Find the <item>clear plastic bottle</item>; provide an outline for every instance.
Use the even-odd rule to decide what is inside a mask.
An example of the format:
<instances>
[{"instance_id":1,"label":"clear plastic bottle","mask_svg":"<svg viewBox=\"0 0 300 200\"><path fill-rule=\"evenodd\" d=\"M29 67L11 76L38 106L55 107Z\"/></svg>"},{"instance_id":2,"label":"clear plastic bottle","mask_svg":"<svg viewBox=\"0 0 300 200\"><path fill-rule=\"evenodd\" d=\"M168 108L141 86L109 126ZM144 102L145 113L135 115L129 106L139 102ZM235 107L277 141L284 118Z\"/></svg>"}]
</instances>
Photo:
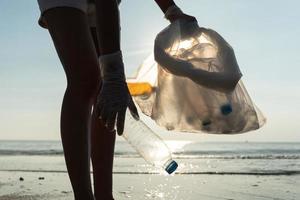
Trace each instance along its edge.
<instances>
[{"instance_id":1,"label":"clear plastic bottle","mask_svg":"<svg viewBox=\"0 0 300 200\"><path fill-rule=\"evenodd\" d=\"M140 155L149 163L155 166L162 167L167 173L171 174L177 169L178 165L172 158L171 151L159 136L150 129L144 122L140 120L138 121L133 118L128 110L127 110L126 114L126 118L123 136Z\"/></svg>"}]
</instances>

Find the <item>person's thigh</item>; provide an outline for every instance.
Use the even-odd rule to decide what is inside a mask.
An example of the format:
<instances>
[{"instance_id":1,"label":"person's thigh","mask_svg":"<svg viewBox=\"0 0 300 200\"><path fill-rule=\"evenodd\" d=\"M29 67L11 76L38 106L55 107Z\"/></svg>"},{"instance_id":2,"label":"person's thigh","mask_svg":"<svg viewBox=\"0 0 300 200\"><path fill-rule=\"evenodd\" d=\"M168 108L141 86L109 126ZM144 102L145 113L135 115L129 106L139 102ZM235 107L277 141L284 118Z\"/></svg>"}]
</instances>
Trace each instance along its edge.
<instances>
[{"instance_id":1,"label":"person's thigh","mask_svg":"<svg viewBox=\"0 0 300 200\"><path fill-rule=\"evenodd\" d=\"M57 51L59 57L64 67L67 76L68 84L76 85L80 86L83 85L99 86L100 76L100 71L97 56L96 50L87 20L87 17L85 13L77 9L64 7L59 8L54 8L47 11L43 15L48 25L48 29L50 33Z\"/></svg>"}]
</instances>

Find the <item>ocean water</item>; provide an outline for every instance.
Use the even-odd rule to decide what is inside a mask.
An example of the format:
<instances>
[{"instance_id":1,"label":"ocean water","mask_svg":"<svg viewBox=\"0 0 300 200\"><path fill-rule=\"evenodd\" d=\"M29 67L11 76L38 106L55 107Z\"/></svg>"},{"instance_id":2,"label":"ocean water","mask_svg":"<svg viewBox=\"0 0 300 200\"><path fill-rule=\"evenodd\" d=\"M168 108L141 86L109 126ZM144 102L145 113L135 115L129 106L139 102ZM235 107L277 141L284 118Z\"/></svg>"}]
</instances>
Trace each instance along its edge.
<instances>
[{"instance_id":1,"label":"ocean water","mask_svg":"<svg viewBox=\"0 0 300 200\"><path fill-rule=\"evenodd\" d=\"M226 174L237 175L291 175L300 174L300 143L257 143L253 142L235 143L209 143L186 141L165 141L173 153L173 158L178 162L179 167L176 173L183 174L205 174L222 175ZM62 146L60 141L0 141L0 171L31 171L60 172L65 173L66 169L64 161ZM150 165L144 161L126 141L117 141L115 150L114 173L125 174L164 174L163 170Z\"/></svg>"}]
</instances>

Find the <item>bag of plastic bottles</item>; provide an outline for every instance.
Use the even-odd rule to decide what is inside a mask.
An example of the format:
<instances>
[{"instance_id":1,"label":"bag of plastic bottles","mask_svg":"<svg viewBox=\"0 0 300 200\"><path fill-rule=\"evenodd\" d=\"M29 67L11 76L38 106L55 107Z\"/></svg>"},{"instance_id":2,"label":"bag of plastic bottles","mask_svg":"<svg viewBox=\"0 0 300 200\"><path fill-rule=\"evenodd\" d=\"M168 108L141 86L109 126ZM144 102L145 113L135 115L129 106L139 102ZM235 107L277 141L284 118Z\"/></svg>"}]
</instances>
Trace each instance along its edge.
<instances>
[{"instance_id":1,"label":"bag of plastic bottles","mask_svg":"<svg viewBox=\"0 0 300 200\"><path fill-rule=\"evenodd\" d=\"M199 27L196 21L192 21L177 20L170 25L158 34L155 42L154 55L151 55L140 67L134 79L129 82L129 88L141 110L145 114L149 116L159 125L164 127L168 130L173 130L183 132L202 132L218 134L233 134L242 133L258 129L267 121L261 112L252 101L240 79L242 75L239 69L232 47L216 32L210 29Z\"/></svg>"}]
</instances>

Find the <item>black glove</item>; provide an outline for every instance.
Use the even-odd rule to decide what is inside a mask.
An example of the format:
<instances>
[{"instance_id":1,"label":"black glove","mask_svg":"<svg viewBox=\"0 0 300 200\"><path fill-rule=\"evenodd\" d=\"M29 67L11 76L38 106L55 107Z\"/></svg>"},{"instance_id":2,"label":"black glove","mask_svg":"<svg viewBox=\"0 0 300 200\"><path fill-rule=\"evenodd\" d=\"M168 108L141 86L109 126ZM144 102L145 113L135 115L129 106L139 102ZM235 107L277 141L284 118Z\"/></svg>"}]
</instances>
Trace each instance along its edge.
<instances>
[{"instance_id":1,"label":"black glove","mask_svg":"<svg viewBox=\"0 0 300 200\"><path fill-rule=\"evenodd\" d=\"M165 13L165 18L168 19L171 23L179 19L183 19L189 21L197 21L195 17L193 16L188 15L183 12L182 11L180 8L175 5L171 6L170 6Z\"/></svg>"},{"instance_id":2,"label":"black glove","mask_svg":"<svg viewBox=\"0 0 300 200\"><path fill-rule=\"evenodd\" d=\"M108 128L108 129L113 131L116 123L117 131L118 135L122 135L124 130L125 116L127 108L128 107L132 115L135 119L139 120L139 117L137 109L129 92L126 81L124 70L124 64L123 64L121 52L116 53L107 55L99 57L100 63L101 72L102 80L102 87L99 94L97 98L96 111L99 117Z\"/></svg>"}]
</instances>

